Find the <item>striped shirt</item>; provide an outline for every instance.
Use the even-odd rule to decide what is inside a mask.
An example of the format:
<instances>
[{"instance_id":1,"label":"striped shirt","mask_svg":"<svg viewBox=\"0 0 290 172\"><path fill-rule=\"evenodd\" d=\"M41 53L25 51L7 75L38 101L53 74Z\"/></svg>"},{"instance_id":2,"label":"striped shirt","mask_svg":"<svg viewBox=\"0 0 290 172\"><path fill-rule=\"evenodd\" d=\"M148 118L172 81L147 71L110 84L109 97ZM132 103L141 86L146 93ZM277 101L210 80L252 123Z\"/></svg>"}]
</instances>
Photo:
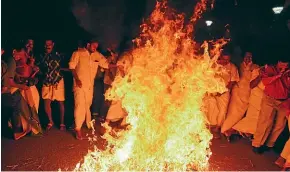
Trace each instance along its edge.
<instances>
[{"instance_id":1,"label":"striped shirt","mask_svg":"<svg viewBox=\"0 0 290 172\"><path fill-rule=\"evenodd\" d=\"M43 83L46 87L47 86L58 84L58 83L63 77L63 76L60 71L61 69L61 62L62 58L59 53L55 52L50 52L52 53L48 53L41 55L41 61L39 66L40 66L42 71L44 75Z\"/></svg>"}]
</instances>

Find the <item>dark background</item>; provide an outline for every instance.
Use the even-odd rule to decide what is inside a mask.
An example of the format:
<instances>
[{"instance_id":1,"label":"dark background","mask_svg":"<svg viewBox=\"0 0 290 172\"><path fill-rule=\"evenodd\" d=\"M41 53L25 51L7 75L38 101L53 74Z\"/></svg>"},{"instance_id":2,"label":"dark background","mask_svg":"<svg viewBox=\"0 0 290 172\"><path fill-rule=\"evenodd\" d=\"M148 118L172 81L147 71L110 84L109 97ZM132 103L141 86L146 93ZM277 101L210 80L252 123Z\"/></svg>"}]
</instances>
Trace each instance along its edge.
<instances>
[{"instance_id":1,"label":"dark background","mask_svg":"<svg viewBox=\"0 0 290 172\"><path fill-rule=\"evenodd\" d=\"M2 47L9 47L16 40L30 38L35 39L36 50L42 50L43 46L43 40L46 38L53 38L56 42L56 48L70 56L72 50L76 48L78 40L93 36L97 36L104 48L113 43L121 44L123 42L131 39L138 34L138 28L143 18L148 16L154 7L155 0L108 0L104 1L100 0L52 0L48 1L40 0L31 0L27 1L17 0L2 0L2 40ZM225 30L225 25L229 23L230 35L233 46L240 46L242 50L251 49L254 53L258 63L274 62L279 58L289 57L288 52L290 47L289 40L289 31L286 24L289 14L289 10L284 10L282 14L276 15L272 12L272 7L279 5L284 5L285 0L215 0L215 7L212 11L207 11L197 25L196 39L199 41L224 36ZM169 0L170 5L179 11L191 15L194 6L197 1L191 0ZM209 28L205 27L204 19L210 19L214 21L213 25Z\"/></svg>"}]
</instances>

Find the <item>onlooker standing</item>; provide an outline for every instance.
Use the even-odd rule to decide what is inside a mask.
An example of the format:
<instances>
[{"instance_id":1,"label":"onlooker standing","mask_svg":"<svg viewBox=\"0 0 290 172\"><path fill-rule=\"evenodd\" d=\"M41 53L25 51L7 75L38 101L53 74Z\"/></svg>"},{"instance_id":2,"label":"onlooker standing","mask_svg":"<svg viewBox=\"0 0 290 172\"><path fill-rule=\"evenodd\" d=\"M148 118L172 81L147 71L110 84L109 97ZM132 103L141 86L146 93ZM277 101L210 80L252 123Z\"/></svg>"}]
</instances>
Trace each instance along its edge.
<instances>
[{"instance_id":1,"label":"onlooker standing","mask_svg":"<svg viewBox=\"0 0 290 172\"><path fill-rule=\"evenodd\" d=\"M278 62L277 66L266 66L261 70L262 74L261 79L264 85L265 85L264 96L262 99L261 109L260 114L258 120L257 127L252 144L254 153L263 153L265 150L273 147L277 139L283 130L285 126L286 122L286 110L279 106L288 99L290 95L290 86L289 67L287 62ZM264 145L266 142L266 148Z\"/></svg>"},{"instance_id":2,"label":"onlooker standing","mask_svg":"<svg viewBox=\"0 0 290 172\"><path fill-rule=\"evenodd\" d=\"M106 117L107 112L109 107L109 101L106 101L105 98L104 94L113 82L115 73L116 73L116 68L104 69L102 67L102 70L104 70L104 76L99 76L98 74L102 71L98 70L98 73L95 79L94 88L93 100L92 107L92 114L94 118L98 117L100 122L104 122ZM112 45L111 47L107 49L109 54L107 58L108 62L111 63L116 64L117 53L114 52L115 48L116 50L116 45Z\"/></svg>"},{"instance_id":3,"label":"onlooker standing","mask_svg":"<svg viewBox=\"0 0 290 172\"><path fill-rule=\"evenodd\" d=\"M23 62L26 62L27 58L25 51L22 47L16 47L13 52L13 58L10 58L9 60L7 69L2 72L4 72L2 77L3 81L2 90L3 106L9 107L13 109L12 121L12 125L14 129L14 138L17 140L29 133L31 130L33 135L41 135L42 132L37 113L33 106L32 107L29 100L25 100L22 96L20 92L24 90L24 92L29 91L30 87L26 85L30 83L26 81L31 77L30 72L32 72L31 66L24 64L23 66ZM28 73L28 77L24 76Z\"/></svg>"},{"instance_id":4,"label":"onlooker standing","mask_svg":"<svg viewBox=\"0 0 290 172\"><path fill-rule=\"evenodd\" d=\"M32 39L27 39L27 40L25 44L25 50L27 54L29 57L30 58L34 58L34 51L33 53L34 45L34 40Z\"/></svg>"},{"instance_id":5,"label":"onlooker standing","mask_svg":"<svg viewBox=\"0 0 290 172\"><path fill-rule=\"evenodd\" d=\"M230 54L228 52L224 51L221 56L218 62L222 67L223 71L224 70L220 77L223 79L227 88L227 91L221 94L218 94L214 96L209 97L207 101L208 112L207 115L209 122L211 126L211 130L213 134L214 138L220 138L220 131L224 121L225 120L229 102L230 100L230 93L233 87L239 80L239 76L238 71L236 66L230 62L230 58L231 58Z\"/></svg>"},{"instance_id":6,"label":"onlooker standing","mask_svg":"<svg viewBox=\"0 0 290 172\"><path fill-rule=\"evenodd\" d=\"M104 103L104 75L105 69L101 68L103 67L98 67L98 69L94 80L93 93L92 105L91 106L92 117L95 119L100 118L98 119L102 120L101 116L100 116L103 103Z\"/></svg>"},{"instance_id":7,"label":"onlooker standing","mask_svg":"<svg viewBox=\"0 0 290 172\"><path fill-rule=\"evenodd\" d=\"M53 40L49 39L48 38L45 42L45 53L41 55L40 61L41 59L41 61L39 65L44 76L42 86L42 97L44 100L44 108L47 116L49 120L49 122L47 125L47 130L51 129L54 124L52 117L51 102L53 101L57 101L59 105L60 113L60 130L65 130L66 128L64 122L65 106L64 108L65 95L65 91L63 75L61 73L61 64L62 58L59 53L55 52L54 49L54 44Z\"/></svg>"},{"instance_id":8,"label":"onlooker standing","mask_svg":"<svg viewBox=\"0 0 290 172\"><path fill-rule=\"evenodd\" d=\"M283 171L288 171L290 168L290 138L289 138L285 145L284 146L284 147L281 153L279 158L275 161L275 164L279 166L280 168L284 168ZM290 131L290 121L289 117L290 113L290 99L288 99L288 101L284 103L283 102L284 106L284 107L282 106L281 108L284 108L288 110L287 114L286 118L287 116L288 125L289 133Z\"/></svg>"},{"instance_id":9,"label":"onlooker standing","mask_svg":"<svg viewBox=\"0 0 290 172\"><path fill-rule=\"evenodd\" d=\"M76 138L80 140L82 139L81 127L86 119L86 124L88 128L91 128L91 114L90 109L92 102L93 97L94 81L99 66L106 68L116 67L116 65L109 64L106 58L98 52L97 53L98 44L97 40L92 40L87 44L86 48L80 48L72 54L71 59L69 63L69 67L72 71L74 79L74 85L73 89L74 93L75 105L74 109L75 123Z\"/></svg>"},{"instance_id":10,"label":"onlooker standing","mask_svg":"<svg viewBox=\"0 0 290 172\"><path fill-rule=\"evenodd\" d=\"M244 59L240 66L240 68L241 80L234 86L232 91L231 93L231 97L226 117L226 119L223 124L221 130L221 132L227 136L229 142L231 139L231 134L235 131L231 128L238 122L242 119L246 111L247 111L250 94L251 92L250 83L252 76L253 71L258 68L258 66L252 63L252 53L248 51L244 53Z\"/></svg>"}]
</instances>

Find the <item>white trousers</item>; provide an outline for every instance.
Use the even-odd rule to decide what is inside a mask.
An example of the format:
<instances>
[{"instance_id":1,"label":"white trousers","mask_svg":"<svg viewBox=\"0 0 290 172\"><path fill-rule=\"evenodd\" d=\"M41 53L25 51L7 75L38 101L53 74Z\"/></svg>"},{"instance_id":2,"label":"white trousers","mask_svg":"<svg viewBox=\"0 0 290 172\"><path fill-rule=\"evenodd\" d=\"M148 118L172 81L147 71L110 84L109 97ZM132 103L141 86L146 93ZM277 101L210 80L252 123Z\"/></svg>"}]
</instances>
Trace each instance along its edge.
<instances>
[{"instance_id":1,"label":"white trousers","mask_svg":"<svg viewBox=\"0 0 290 172\"><path fill-rule=\"evenodd\" d=\"M252 143L252 146L257 147L263 146L266 142L266 146L271 147L273 147L277 139L281 133L284 129L286 124L286 110L283 109L278 106L283 102L274 99L266 95L264 95L262 100L261 109L258 120L257 126Z\"/></svg>"},{"instance_id":2,"label":"white trousers","mask_svg":"<svg viewBox=\"0 0 290 172\"><path fill-rule=\"evenodd\" d=\"M205 102L207 109L207 117L209 122L211 126L214 126L221 127L223 123L225 120L228 106L230 97L230 93L229 92L225 92L225 93L219 96L212 96L208 98L205 101Z\"/></svg>"},{"instance_id":3,"label":"white trousers","mask_svg":"<svg viewBox=\"0 0 290 172\"><path fill-rule=\"evenodd\" d=\"M75 128L76 130L80 130L82 126L84 121L86 120L86 124L88 128L91 128L91 123L90 125L91 120L91 116L90 107L92 103L93 95L93 89L75 88L74 89L74 95L75 105L74 110L75 124Z\"/></svg>"}]
</instances>

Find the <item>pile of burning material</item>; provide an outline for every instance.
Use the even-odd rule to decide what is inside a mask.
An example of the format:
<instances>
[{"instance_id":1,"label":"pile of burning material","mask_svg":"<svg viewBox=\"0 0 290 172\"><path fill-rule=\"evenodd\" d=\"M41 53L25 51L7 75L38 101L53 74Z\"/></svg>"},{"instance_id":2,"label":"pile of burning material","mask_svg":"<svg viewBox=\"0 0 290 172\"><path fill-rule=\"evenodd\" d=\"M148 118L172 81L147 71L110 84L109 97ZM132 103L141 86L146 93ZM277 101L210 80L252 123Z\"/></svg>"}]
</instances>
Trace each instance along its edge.
<instances>
[{"instance_id":1,"label":"pile of burning material","mask_svg":"<svg viewBox=\"0 0 290 172\"><path fill-rule=\"evenodd\" d=\"M179 14L167 6L167 2L158 2L149 19L141 27L142 31L139 38L134 40L136 46L131 52L130 57L125 55L125 76L116 76L112 87L106 94L107 99L121 102L123 108L128 114L126 121L130 124L130 129L119 131L115 137L109 134L112 129L106 125L107 131L103 137L108 143L106 150L102 151L97 149L88 153L84 158L83 164L77 164L76 171L182 171L190 169L203 170L208 168L208 163L211 152L209 147L212 136L206 126L207 121L203 111L203 99L208 93L223 92L225 88L224 82L216 76L219 71L215 61L220 54L220 50L225 41L221 40L210 43L214 45L212 50L208 52L208 42L203 43L204 53L197 53L196 44L192 39L195 23L206 8L206 1L202 0L196 6L190 23L186 25L184 21L184 15Z\"/></svg>"}]
</instances>

